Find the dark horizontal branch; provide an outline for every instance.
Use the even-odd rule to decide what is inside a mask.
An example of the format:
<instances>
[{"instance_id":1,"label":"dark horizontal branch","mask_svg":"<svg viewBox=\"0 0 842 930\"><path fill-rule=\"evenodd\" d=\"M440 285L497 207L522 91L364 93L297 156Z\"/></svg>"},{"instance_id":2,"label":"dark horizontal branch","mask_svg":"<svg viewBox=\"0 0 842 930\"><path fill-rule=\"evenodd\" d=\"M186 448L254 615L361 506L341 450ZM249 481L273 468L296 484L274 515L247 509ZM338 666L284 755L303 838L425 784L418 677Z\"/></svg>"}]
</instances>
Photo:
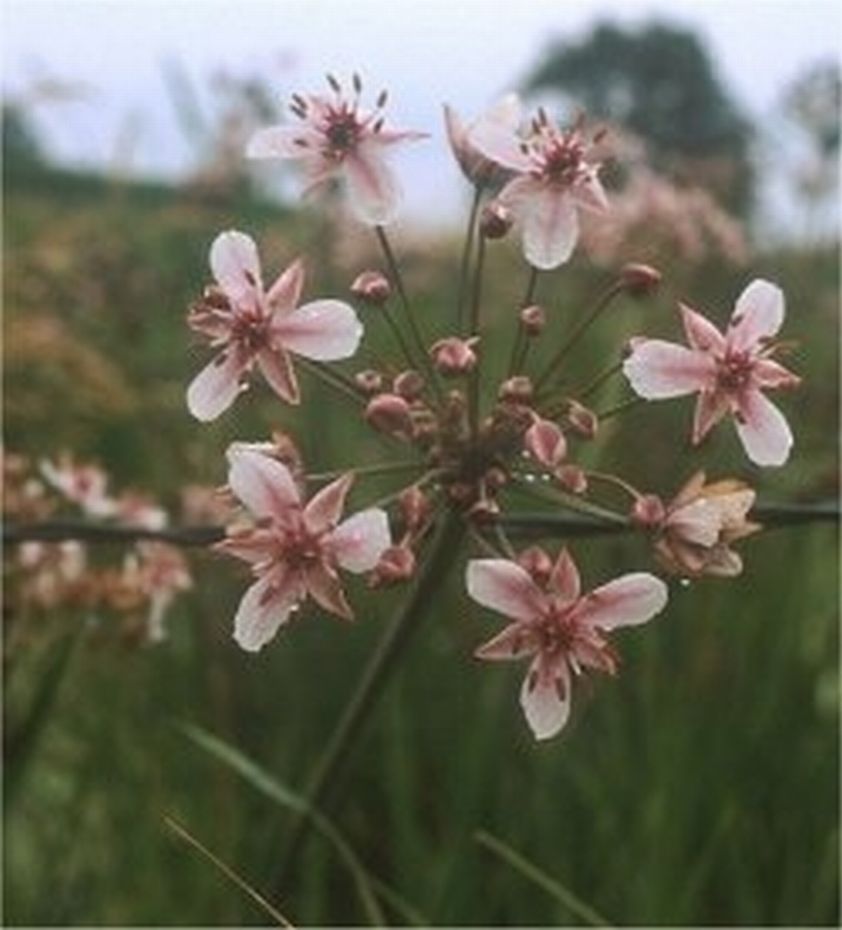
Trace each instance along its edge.
<instances>
[{"instance_id":1,"label":"dark horizontal branch","mask_svg":"<svg viewBox=\"0 0 842 930\"><path fill-rule=\"evenodd\" d=\"M3 543L14 545L27 541L58 542L74 540L90 543L132 543L145 540L165 542L184 547L205 547L224 539L225 529L219 526L187 526L153 530L140 527L92 523L72 520L57 520L18 524L6 524L3 528ZM525 535L592 536L631 532L630 526L609 522L590 516L560 512L517 512L499 516L499 523L508 530ZM750 516L768 528L794 526L812 523L839 523L840 509L838 500L807 504L786 504L760 503L752 511Z\"/></svg>"}]
</instances>

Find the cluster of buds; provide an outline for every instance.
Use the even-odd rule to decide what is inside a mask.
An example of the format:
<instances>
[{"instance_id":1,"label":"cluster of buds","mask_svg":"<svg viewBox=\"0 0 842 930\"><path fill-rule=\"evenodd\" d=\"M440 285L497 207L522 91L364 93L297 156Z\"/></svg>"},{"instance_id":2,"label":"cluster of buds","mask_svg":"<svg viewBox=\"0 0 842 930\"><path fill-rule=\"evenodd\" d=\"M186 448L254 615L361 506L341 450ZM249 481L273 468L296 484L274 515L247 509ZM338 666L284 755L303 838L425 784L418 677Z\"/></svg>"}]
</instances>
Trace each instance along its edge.
<instances>
[{"instance_id":1,"label":"cluster of buds","mask_svg":"<svg viewBox=\"0 0 842 930\"><path fill-rule=\"evenodd\" d=\"M83 540L52 541L28 540L15 549L9 572L12 611L51 610L62 606L82 609L91 617L103 612L122 617L121 630L134 640L158 642L166 637L165 615L178 594L193 588L192 577L185 557L177 547L159 541L139 539L118 562L97 558ZM55 461L43 459L37 468L24 456L7 453L3 456L4 486L4 518L20 528L31 522L80 515L95 519L98 525L125 527L153 532L164 529L170 521L167 511L151 496L131 489L112 495L108 474L96 464L75 462L66 452Z\"/></svg>"},{"instance_id":2,"label":"cluster of buds","mask_svg":"<svg viewBox=\"0 0 842 930\"><path fill-rule=\"evenodd\" d=\"M246 563L254 576L235 617L234 637L245 650L259 650L310 601L345 621L355 616L342 585L343 572L366 574L374 589L406 583L424 558L437 523L462 523L465 537L487 557L467 559L466 591L474 601L509 618L511 624L475 653L482 659L530 659L520 701L533 734L541 740L557 733L568 719L573 680L591 670L615 675L619 660L611 637L616 627L640 625L664 609L669 591L663 580L648 572L630 572L583 595L578 567L565 546L554 556L539 547L518 553L506 533L506 518L522 499L538 498L556 511L640 530L662 571L687 575L736 575L742 563L730 545L758 528L747 519L755 492L732 478L708 484L697 474L669 504L635 488L619 474L591 471L579 456L580 445L598 439L602 420L623 411L600 409L599 394L605 384L623 374L634 392L645 401L698 393L692 440L699 444L719 420L732 415L747 454L758 465L782 465L793 443L786 422L764 393L797 386L798 379L775 360L784 297L774 285L756 280L742 293L726 335L684 304L679 309L690 348L640 336L631 339L626 356L578 387L570 384L563 362L612 300L649 297L660 284L661 272L640 262L623 265L612 284L566 332L537 294L542 274L569 261L578 244L581 213L612 214L600 177L604 132L589 132L583 119L559 127L542 108L525 122L517 98L510 95L472 123L444 109L450 147L475 192L452 326L433 335L417 317L384 226L398 210L398 187L383 155L398 143L425 138L425 133L387 129L384 92L369 111L361 106L362 81L354 75L348 90L329 76L329 94L293 95L294 123L259 131L247 146L249 157L291 159L301 164L310 189L340 177L357 218L375 230L385 270L363 270L353 280L347 300L329 296L302 305L303 264L296 259L269 289L264 288L255 244L245 233L223 232L211 246L210 265L215 280L187 318L192 329L210 341L219 353L188 389L188 408L203 421L229 408L256 367L281 401L297 405L302 395L291 357L303 358L301 368L352 404L358 417L402 457L318 474L309 473L292 443L236 443L228 449L228 493L242 505L243 518L232 524L218 550ZM525 299L511 308L510 357L506 371L491 373L493 335L484 324L483 266L513 226L517 228L527 266ZM408 475L409 482L345 519L346 500L369 476ZM353 358L364 336L363 318L392 342L385 359L378 348L376 366L353 370L326 364ZM609 499L619 489L631 498L630 508L618 509ZM352 302L378 311L358 314Z\"/></svg>"}]
</instances>

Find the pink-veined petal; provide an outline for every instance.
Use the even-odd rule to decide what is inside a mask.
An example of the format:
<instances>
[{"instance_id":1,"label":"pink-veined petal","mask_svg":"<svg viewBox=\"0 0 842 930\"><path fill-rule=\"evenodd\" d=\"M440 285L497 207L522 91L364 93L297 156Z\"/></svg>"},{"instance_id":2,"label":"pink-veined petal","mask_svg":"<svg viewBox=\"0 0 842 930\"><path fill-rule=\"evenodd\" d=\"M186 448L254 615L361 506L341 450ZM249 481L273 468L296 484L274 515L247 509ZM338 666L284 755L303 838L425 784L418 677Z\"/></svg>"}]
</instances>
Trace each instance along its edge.
<instances>
[{"instance_id":1,"label":"pink-veined petal","mask_svg":"<svg viewBox=\"0 0 842 930\"><path fill-rule=\"evenodd\" d=\"M290 404L297 405L300 401L300 394L296 376L288 354L282 349L275 350L265 349L258 354L258 366L267 382L281 399Z\"/></svg>"},{"instance_id":2,"label":"pink-veined petal","mask_svg":"<svg viewBox=\"0 0 842 930\"><path fill-rule=\"evenodd\" d=\"M527 622L517 622L506 627L494 637L476 649L474 654L476 658L493 661L513 660L536 653L538 646L538 640L532 624Z\"/></svg>"},{"instance_id":3,"label":"pink-veined petal","mask_svg":"<svg viewBox=\"0 0 842 930\"><path fill-rule=\"evenodd\" d=\"M801 382L801 378L774 360L765 358L756 360L752 367L752 379L758 387L768 389L789 389L797 387Z\"/></svg>"},{"instance_id":4,"label":"pink-veined petal","mask_svg":"<svg viewBox=\"0 0 842 930\"><path fill-rule=\"evenodd\" d=\"M346 474L320 489L310 500L305 507L304 516L308 529L315 534L319 534L333 528L338 524L344 508L347 495L354 480L354 474Z\"/></svg>"},{"instance_id":5,"label":"pink-veined petal","mask_svg":"<svg viewBox=\"0 0 842 930\"><path fill-rule=\"evenodd\" d=\"M307 569L305 579L307 590L311 597L326 611L347 620L353 620L353 612L345 597L340 580L335 571L321 563L316 563Z\"/></svg>"},{"instance_id":6,"label":"pink-veined petal","mask_svg":"<svg viewBox=\"0 0 842 930\"><path fill-rule=\"evenodd\" d=\"M413 130L391 129L381 129L380 131L371 133L366 136L366 143L370 143L383 146L390 146L406 142L422 141L429 138L429 133Z\"/></svg>"},{"instance_id":7,"label":"pink-veined petal","mask_svg":"<svg viewBox=\"0 0 842 930\"><path fill-rule=\"evenodd\" d=\"M723 352L725 348L725 339L714 324L705 317L685 304L681 303L679 305L683 325L687 340L692 349L705 352L710 351L717 353Z\"/></svg>"},{"instance_id":8,"label":"pink-veined petal","mask_svg":"<svg viewBox=\"0 0 842 930\"><path fill-rule=\"evenodd\" d=\"M355 354L363 333L363 327L355 311L347 304L337 300L327 299L311 302L278 319L272 326L273 336L289 351L317 361L330 361L348 358Z\"/></svg>"},{"instance_id":9,"label":"pink-veined petal","mask_svg":"<svg viewBox=\"0 0 842 930\"><path fill-rule=\"evenodd\" d=\"M236 614L234 624L234 638L244 651L257 652L275 636L280 626L288 621L292 607L302 598L304 592L298 575L282 566L260 579L248 589L242 599Z\"/></svg>"},{"instance_id":10,"label":"pink-veined petal","mask_svg":"<svg viewBox=\"0 0 842 930\"><path fill-rule=\"evenodd\" d=\"M370 225L385 225L393 219L397 211L400 197L399 187L392 171L376 148L369 144L362 144L346 156L342 164L348 187L349 198L352 208L359 219Z\"/></svg>"},{"instance_id":11,"label":"pink-veined petal","mask_svg":"<svg viewBox=\"0 0 842 930\"><path fill-rule=\"evenodd\" d=\"M529 158L522 150L523 141L516 133L513 126L500 119L500 114L492 112L481 116L469 130L467 136L467 141L488 159L508 169L518 172L528 171L531 165Z\"/></svg>"},{"instance_id":12,"label":"pink-veined petal","mask_svg":"<svg viewBox=\"0 0 842 930\"><path fill-rule=\"evenodd\" d=\"M287 314L296 308L299 302L305 278L305 269L303 260L299 258L292 262L279 276L268 291L266 299L271 313Z\"/></svg>"},{"instance_id":13,"label":"pink-veined petal","mask_svg":"<svg viewBox=\"0 0 842 930\"><path fill-rule=\"evenodd\" d=\"M258 159L283 158L290 159L305 157L317 148L320 142L320 136L310 128L290 125L269 127L258 130L250 137L246 150L246 158Z\"/></svg>"},{"instance_id":14,"label":"pink-veined petal","mask_svg":"<svg viewBox=\"0 0 842 930\"><path fill-rule=\"evenodd\" d=\"M647 573L630 573L599 587L583 597L576 614L582 622L606 631L622 626L638 625L648 621L666 605L668 594L666 585L659 578Z\"/></svg>"},{"instance_id":15,"label":"pink-veined petal","mask_svg":"<svg viewBox=\"0 0 842 930\"><path fill-rule=\"evenodd\" d=\"M483 559L469 561L466 572L466 585L469 596L479 604L516 620L531 621L539 617L546 605L546 598L526 571L515 563L504 559Z\"/></svg>"},{"instance_id":16,"label":"pink-veined petal","mask_svg":"<svg viewBox=\"0 0 842 930\"><path fill-rule=\"evenodd\" d=\"M300 509L300 494L291 474L286 466L277 460L255 451L232 449L229 453L229 470L228 483L235 496L257 517L274 517L284 520L294 511Z\"/></svg>"},{"instance_id":17,"label":"pink-veined petal","mask_svg":"<svg viewBox=\"0 0 842 930\"><path fill-rule=\"evenodd\" d=\"M661 399L675 397L702 390L715 385L715 362L709 355L658 339L646 339L636 343L631 354L623 364L623 371L635 392L646 399Z\"/></svg>"},{"instance_id":18,"label":"pink-veined petal","mask_svg":"<svg viewBox=\"0 0 842 930\"><path fill-rule=\"evenodd\" d=\"M741 574L743 567L742 557L723 543L713 548L708 554L704 566L704 574L716 577L735 577Z\"/></svg>"},{"instance_id":19,"label":"pink-veined petal","mask_svg":"<svg viewBox=\"0 0 842 930\"><path fill-rule=\"evenodd\" d=\"M259 528L228 534L225 539L214 545L214 550L255 565L268 561L276 550L277 539L274 533L268 530Z\"/></svg>"},{"instance_id":20,"label":"pink-veined petal","mask_svg":"<svg viewBox=\"0 0 842 930\"><path fill-rule=\"evenodd\" d=\"M727 340L729 348L734 351L743 351L755 347L759 341L774 336L782 325L785 312L784 295L780 288L761 278L751 282L738 298L727 332Z\"/></svg>"},{"instance_id":21,"label":"pink-veined petal","mask_svg":"<svg viewBox=\"0 0 842 930\"><path fill-rule=\"evenodd\" d=\"M604 213L609 207L608 199L603 186L598 176L597 169L589 171L578 180L572 189L571 194L577 206L595 213Z\"/></svg>"},{"instance_id":22,"label":"pink-veined petal","mask_svg":"<svg viewBox=\"0 0 842 930\"><path fill-rule=\"evenodd\" d=\"M520 703L535 738L541 740L553 737L563 729L569 717L571 702L571 680L569 670L565 662L551 664L540 655L535 658L523 683L520 694Z\"/></svg>"},{"instance_id":23,"label":"pink-veined petal","mask_svg":"<svg viewBox=\"0 0 842 930\"><path fill-rule=\"evenodd\" d=\"M189 411L198 420L208 422L215 419L233 403L241 389L240 379L247 366L237 351L229 349L216 356L193 380L188 388L186 398Z\"/></svg>"},{"instance_id":24,"label":"pink-veined petal","mask_svg":"<svg viewBox=\"0 0 842 930\"><path fill-rule=\"evenodd\" d=\"M706 547L711 547L717 542L722 528L721 512L712 499L701 498L675 510L667 516L664 525L669 530L678 534L683 541Z\"/></svg>"},{"instance_id":25,"label":"pink-veined petal","mask_svg":"<svg viewBox=\"0 0 842 930\"><path fill-rule=\"evenodd\" d=\"M692 438L693 444L699 444L716 424L729 412L731 404L728 394L715 390L702 390L697 399L694 414Z\"/></svg>"},{"instance_id":26,"label":"pink-veined petal","mask_svg":"<svg viewBox=\"0 0 842 930\"><path fill-rule=\"evenodd\" d=\"M260 264L256 244L250 236L234 230L229 230L218 235L211 246L210 257L211 270L218 284L235 305L254 305L259 299L259 295L262 289Z\"/></svg>"},{"instance_id":27,"label":"pink-veined petal","mask_svg":"<svg viewBox=\"0 0 842 930\"><path fill-rule=\"evenodd\" d=\"M563 547L559 553L550 578L550 585L560 596L565 602L574 601L580 596L581 588L580 576L576 565L567 548Z\"/></svg>"},{"instance_id":28,"label":"pink-veined petal","mask_svg":"<svg viewBox=\"0 0 842 930\"><path fill-rule=\"evenodd\" d=\"M358 513L343 522L330 534L329 541L330 548L340 567L353 573L361 573L372 570L377 564L381 556L391 545L391 539L387 513L381 509L373 508Z\"/></svg>"},{"instance_id":29,"label":"pink-veined petal","mask_svg":"<svg viewBox=\"0 0 842 930\"><path fill-rule=\"evenodd\" d=\"M778 408L758 390L750 389L742 393L739 402L738 412L735 418L738 433L747 455L756 465L775 467L783 465L788 459L793 443L793 436L785 418Z\"/></svg>"},{"instance_id":30,"label":"pink-veined petal","mask_svg":"<svg viewBox=\"0 0 842 930\"><path fill-rule=\"evenodd\" d=\"M552 186L544 186L525 201L521 213L524 253L527 259L534 267L545 270L554 268L567 261L572 254L579 236L579 223L574 201L567 191L557 189Z\"/></svg>"}]
</instances>

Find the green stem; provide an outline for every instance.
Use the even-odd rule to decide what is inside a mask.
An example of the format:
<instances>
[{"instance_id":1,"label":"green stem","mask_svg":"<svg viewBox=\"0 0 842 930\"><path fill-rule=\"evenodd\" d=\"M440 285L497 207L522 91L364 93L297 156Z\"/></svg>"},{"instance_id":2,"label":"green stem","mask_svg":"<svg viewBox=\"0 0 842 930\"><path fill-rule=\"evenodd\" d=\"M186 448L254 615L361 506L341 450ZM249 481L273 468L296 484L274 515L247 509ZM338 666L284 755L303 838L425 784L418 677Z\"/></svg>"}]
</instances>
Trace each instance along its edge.
<instances>
[{"instance_id":1,"label":"green stem","mask_svg":"<svg viewBox=\"0 0 842 930\"><path fill-rule=\"evenodd\" d=\"M636 396L628 399L605 411L597 413L598 420L603 421L618 415L643 403L646 399Z\"/></svg>"},{"instance_id":2,"label":"green stem","mask_svg":"<svg viewBox=\"0 0 842 930\"><path fill-rule=\"evenodd\" d=\"M373 652L356 688L330 738L310 780L305 793L308 810L302 811L293 827L276 884L279 890L286 887L286 876L308 835L312 826L309 809L320 808L338 772L355 746L357 737L382 693L390 675L394 670L432 601L431 593L440 587L444 576L451 567L464 531L463 523L453 514L447 514L441 523L427 553L427 557L401 610Z\"/></svg>"},{"instance_id":3,"label":"green stem","mask_svg":"<svg viewBox=\"0 0 842 930\"><path fill-rule=\"evenodd\" d=\"M616 296L624 291L622 283L616 282L610 286L596 302L590 312L586 314L567 340L559 349L544 372L535 383L536 392L555 374L558 367L578 341L609 305Z\"/></svg>"},{"instance_id":4,"label":"green stem","mask_svg":"<svg viewBox=\"0 0 842 930\"><path fill-rule=\"evenodd\" d=\"M570 393L579 400L584 400L593 393L615 374L621 370L623 365L623 359L602 371L583 388Z\"/></svg>"},{"instance_id":5,"label":"green stem","mask_svg":"<svg viewBox=\"0 0 842 930\"><path fill-rule=\"evenodd\" d=\"M468 273L476 229L476 222L483 191L482 185L477 185L475 190L467 226L460 267L459 287L457 301L457 332L462 334L464 330L464 307L467 294Z\"/></svg>"},{"instance_id":6,"label":"green stem","mask_svg":"<svg viewBox=\"0 0 842 930\"><path fill-rule=\"evenodd\" d=\"M364 402L364 397L353 381L341 373L327 369L324 365L304 358L298 358L298 362L304 370L309 372L315 377L358 405Z\"/></svg>"},{"instance_id":7,"label":"green stem","mask_svg":"<svg viewBox=\"0 0 842 930\"><path fill-rule=\"evenodd\" d=\"M350 473L359 476L377 475L412 470L423 470L428 467L426 463L418 461L406 461L395 463L387 463L361 467L351 466L341 469L318 473L306 474L306 480L310 482L327 481L336 479Z\"/></svg>"},{"instance_id":8,"label":"green stem","mask_svg":"<svg viewBox=\"0 0 842 930\"><path fill-rule=\"evenodd\" d=\"M470 323L470 335L478 337L480 333L482 279L485 257L485 237L480 235L477 248L477 256L474 276ZM480 372L484 346L480 345L477 355L477 362L470 374L469 387L469 416L472 438L476 441L479 430L479 404Z\"/></svg>"},{"instance_id":9,"label":"green stem","mask_svg":"<svg viewBox=\"0 0 842 930\"><path fill-rule=\"evenodd\" d=\"M508 377L512 376L522 369L529 343L529 339L519 318L518 317L517 329L508 368ZM520 305L521 309L530 306L533 302L539 273L538 269L530 265L530 271L523 300Z\"/></svg>"},{"instance_id":10,"label":"green stem","mask_svg":"<svg viewBox=\"0 0 842 930\"><path fill-rule=\"evenodd\" d=\"M393 335L406 361L407 365L411 368L417 368L418 364L397 323L392 314L388 305L384 305L382 309L383 316Z\"/></svg>"},{"instance_id":11,"label":"green stem","mask_svg":"<svg viewBox=\"0 0 842 930\"><path fill-rule=\"evenodd\" d=\"M421 368L424 369L437 395L442 399L442 393L437 374L428 356L424 340L411 306L399 267L384 228L378 225L374 227L379 242L385 257L390 274L395 283L405 314L412 338L421 358Z\"/></svg>"},{"instance_id":12,"label":"green stem","mask_svg":"<svg viewBox=\"0 0 842 930\"><path fill-rule=\"evenodd\" d=\"M570 510L592 516L617 525L625 526L628 522L626 517L613 511L556 488L551 488L538 484L526 482L516 476L515 480L518 487L525 492L535 497L564 507Z\"/></svg>"}]
</instances>

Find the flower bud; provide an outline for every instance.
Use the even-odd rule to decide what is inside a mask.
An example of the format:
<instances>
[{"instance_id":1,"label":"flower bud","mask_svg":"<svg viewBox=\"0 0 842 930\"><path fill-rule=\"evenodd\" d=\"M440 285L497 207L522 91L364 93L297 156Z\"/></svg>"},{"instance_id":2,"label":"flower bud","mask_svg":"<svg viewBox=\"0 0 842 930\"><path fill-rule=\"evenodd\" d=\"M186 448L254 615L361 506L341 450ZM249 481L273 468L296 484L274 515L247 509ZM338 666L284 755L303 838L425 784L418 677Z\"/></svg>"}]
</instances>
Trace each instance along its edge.
<instances>
[{"instance_id":1,"label":"flower bud","mask_svg":"<svg viewBox=\"0 0 842 930\"><path fill-rule=\"evenodd\" d=\"M377 588L393 585L407 580L413 576L416 569L416 559L414 553L408 546L396 545L389 547L382 553L378 562L371 574L369 580L370 587Z\"/></svg>"},{"instance_id":2,"label":"flower bud","mask_svg":"<svg viewBox=\"0 0 842 930\"><path fill-rule=\"evenodd\" d=\"M593 411L573 399L568 402L567 417L568 421L572 429L585 439L592 439L596 436L599 424L597 416Z\"/></svg>"},{"instance_id":3,"label":"flower bud","mask_svg":"<svg viewBox=\"0 0 842 930\"><path fill-rule=\"evenodd\" d=\"M657 495L647 494L636 498L629 515L632 523L641 528L652 529L660 525L666 516L666 510L662 501Z\"/></svg>"},{"instance_id":4,"label":"flower bud","mask_svg":"<svg viewBox=\"0 0 842 930\"><path fill-rule=\"evenodd\" d=\"M519 313L519 317L521 325L525 333L529 336L537 336L542 332L546 324L546 313L543 307L536 305L531 305L521 309Z\"/></svg>"},{"instance_id":5,"label":"flower bud","mask_svg":"<svg viewBox=\"0 0 842 930\"><path fill-rule=\"evenodd\" d=\"M350 290L353 296L373 306L381 306L390 298L392 289L389 279L379 271L368 270L359 274L350 286Z\"/></svg>"},{"instance_id":6,"label":"flower bud","mask_svg":"<svg viewBox=\"0 0 842 930\"><path fill-rule=\"evenodd\" d=\"M409 369L399 374L394 378L393 385L394 392L406 400L411 402L416 400L422 395L425 385L425 381L422 375L415 370Z\"/></svg>"},{"instance_id":7,"label":"flower bud","mask_svg":"<svg viewBox=\"0 0 842 930\"><path fill-rule=\"evenodd\" d=\"M560 464L566 455L567 447L566 441L560 428L553 422L536 416L532 424L524 435L524 447L540 463L549 468L553 468Z\"/></svg>"},{"instance_id":8,"label":"flower bud","mask_svg":"<svg viewBox=\"0 0 842 930\"><path fill-rule=\"evenodd\" d=\"M405 399L395 394L384 393L376 396L367 405L364 416L367 423L377 430L389 434L409 438L412 434L412 419L409 405Z\"/></svg>"},{"instance_id":9,"label":"flower bud","mask_svg":"<svg viewBox=\"0 0 842 930\"><path fill-rule=\"evenodd\" d=\"M498 466L493 466L486 471L484 477L486 484L491 491L495 491L499 490L507 485L509 481L509 477L504 469Z\"/></svg>"},{"instance_id":10,"label":"flower bud","mask_svg":"<svg viewBox=\"0 0 842 930\"><path fill-rule=\"evenodd\" d=\"M545 586L548 582L553 570L553 561L547 553L539 546L532 546L522 551L517 557L517 562L533 579L540 586Z\"/></svg>"},{"instance_id":11,"label":"flower bud","mask_svg":"<svg viewBox=\"0 0 842 930\"><path fill-rule=\"evenodd\" d=\"M502 383L498 391L498 396L501 401L508 402L526 404L530 403L533 397L534 392L532 382L527 376L520 375L508 379Z\"/></svg>"},{"instance_id":12,"label":"flower bud","mask_svg":"<svg viewBox=\"0 0 842 930\"><path fill-rule=\"evenodd\" d=\"M477 523L487 524L496 521L500 512L500 508L496 501L487 497L480 497L470 508L468 512L468 516Z\"/></svg>"},{"instance_id":13,"label":"flower bud","mask_svg":"<svg viewBox=\"0 0 842 930\"><path fill-rule=\"evenodd\" d=\"M383 386L383 376L377 371L372 369L359 372L354 376L354 380L357 386L368 395L373 395L381 391Z\"/></svg>"},{"instance_id":14,"label":"flower bud","mask_svg":"<svg viewBox=\"0 0 842 930\"><path fill-rule=\"evenodd\" d=\"M498 202L494 201L485 206L481 213L479 225L480 232L483 237L490 240L502 239L507 235L513 224L513 219L509 210Z\"/></svg>"},{"instance_id":15,"label":"flower bud","mask_svg":"<svg viewBox=\"0 0 842 930\"><path fill-rule=\"evenodd\" d=\"M402 492L398 500L407 531L413 531L419 528L429 516L431 509L429 499L417 485L412 485Z\"/></svg>"},{"instance_id":16,"label":"flower bud","mask_svg":"<svg viewBox=\"0 0 842 930\"><path fill-rule=\"evenodd\" d=\"M644 297L654 293L660 283L662 276L658 270L648 265L636 263L628 263L621 268L619 278L622 285L629 294L635 297Z\"/></svg>"},{"instance_id":17,"label":"flower bud","mask_svg":"<svg viewBox=\"0 0 842 930\"><path fill-rule=\"evenodd\" d=\"M570 464L562 465L555 470L554 475L556 480L561 487L574 494L584 494L588 488L588 483L585 471L578 466Z\"/></svg>"},{"instance_id":18,"label":"flower bud","mask_svg":"<svg viewBox=\"0 0 842 930\"><path fill-rule=\"evenodd\" d=\"M437 370L447 376L463 375L473 370L477 362L477 356L474 350L477 341L476 337L465 340L454 337L448 337L435 343L430 350L430 355Z\"/></svg>"}]
</instances>

